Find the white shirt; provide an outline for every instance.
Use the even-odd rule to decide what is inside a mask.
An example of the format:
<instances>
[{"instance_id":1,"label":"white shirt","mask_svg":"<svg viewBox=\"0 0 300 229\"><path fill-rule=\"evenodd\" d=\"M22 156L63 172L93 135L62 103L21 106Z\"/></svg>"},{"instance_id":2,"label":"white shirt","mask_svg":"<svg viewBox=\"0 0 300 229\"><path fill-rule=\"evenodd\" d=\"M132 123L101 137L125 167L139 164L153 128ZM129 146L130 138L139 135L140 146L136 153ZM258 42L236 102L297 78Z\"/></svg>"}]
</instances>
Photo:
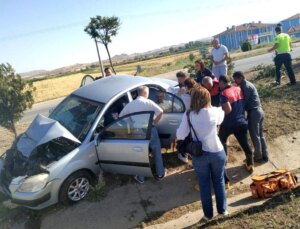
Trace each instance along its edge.
<instances>
[{"instance_id":1,"label":"white shirt","mask_svg":"<svg viewBox=\"0 0 300 229\"><path fill-rule=\"evenodd\" d=\"M214 48L211 50L211 54L213 58L214 61L222 61L226 53L228 53L228 50L226 46L222 45L220 45L220 47L218 49ZM225 61L221 63L218 65L216 66L221 66L226 65L226 59Z\"/></svg>"},{"instance_id":2,"label":"white shirt","mask_svg":"<svg viewBox=\"0 0 300 229\"><path fill-rule=\"evenodd\" d=\"M208 108L202 108L197 115L194 111L190 113L190 117L191 123L196 133L198 138L202 143L202 150L209 152L218 152L224 149L223 148L222 144L217 134L217 125L221 124L224 118L224 111L219 107L212 107ZM177 130L177 139L182 140L189 134L190 128L188 122L186 113L184 113L181 124ZM197 140L193 133L191 129L193 138L194 142Z\"/></svg>"},{"instance_id":3,"label":"white shirt","mask_svg":"<svg viewBox=\"0 0 300 229\"><path fill-rule=\"evenodd\" d=\"M185 106L186 110L190 109L191 102L191 98L190 94L185 93L180 96L180 97L182 100Z\"/></svg>"},{"instance_id":4,"label":"white shirt","mask_svg":"<svg viewBox=\"0 0 300 229\"><path fill-rule=\"evenodd\" d=\"M121 112L120 111L119 117L125 116L125 115L137 112L148 111L154 111L155 115L154 118L162 112L163 112L162 108L159 107L156 103L149 99L147 99L141 96L138 96L137 98L126 105Z\"/></svg>"}]
</instances>

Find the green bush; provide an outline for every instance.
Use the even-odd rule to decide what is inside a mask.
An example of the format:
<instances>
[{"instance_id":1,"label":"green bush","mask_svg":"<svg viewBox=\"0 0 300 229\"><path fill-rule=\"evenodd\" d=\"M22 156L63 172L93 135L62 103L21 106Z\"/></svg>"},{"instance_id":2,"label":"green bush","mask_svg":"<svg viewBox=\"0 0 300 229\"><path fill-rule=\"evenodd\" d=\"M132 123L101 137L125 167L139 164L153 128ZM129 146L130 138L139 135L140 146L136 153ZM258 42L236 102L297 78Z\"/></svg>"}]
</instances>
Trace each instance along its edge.
<instances>
[{"instance_id":1,"label":"green bush","mask_svg":"<svg viewBox=\"0 0 300 229\"><path fill-rule=\"evenodd\" d=\"M261 98L265 98L272 97L274 95L274 91L270 85L263 84L259 84L257 85L256 86L257 90L260 97Z\"/></svg>"},{"instance_id":2,"label":"green bush","mask_svg":"<svg viewBox=\"0 0 300 229\"><path fill-rule=\"evenodd\" d=\"M241 48L242 51L245 52L252 50L252 46L250 42L247 40L243 42Z\"/></svg>"},{"instance_id":3,"label":"green bush","mask_svg":"<svg viewBox=\"0 0 300 229\"><path fill-rule=\"evenodd\" d=\"M275 66L273 65L262 65L260 66L261 70L258 73L257 77L255 78L257 79L270 78L275 76L276 75Z\"/></svg>"}]
</instances>

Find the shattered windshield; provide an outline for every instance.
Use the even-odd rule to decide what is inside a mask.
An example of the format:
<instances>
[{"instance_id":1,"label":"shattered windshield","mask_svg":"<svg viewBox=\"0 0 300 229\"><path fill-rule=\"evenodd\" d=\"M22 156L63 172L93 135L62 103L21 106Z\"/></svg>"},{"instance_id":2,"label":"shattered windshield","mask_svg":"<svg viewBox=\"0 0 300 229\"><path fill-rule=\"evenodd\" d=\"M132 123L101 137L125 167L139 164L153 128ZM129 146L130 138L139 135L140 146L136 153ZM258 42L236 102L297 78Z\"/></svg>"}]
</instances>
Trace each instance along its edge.
<instances>
[{"instance_id":1,"label":"shattered windshield","mask_svg":"<svg viewBox=\"0 0 300 229\"><path fill-rule=\"evenodd\" d=\"M99 103L79 97L77 96L71 95L57 106L54 110L50 115L49 118L53 119L57 121L69 131L77 138L81 141L83 141L90 128L94 122L101 109L103 108L103 104Z\"/></svg>"}]
</instances>

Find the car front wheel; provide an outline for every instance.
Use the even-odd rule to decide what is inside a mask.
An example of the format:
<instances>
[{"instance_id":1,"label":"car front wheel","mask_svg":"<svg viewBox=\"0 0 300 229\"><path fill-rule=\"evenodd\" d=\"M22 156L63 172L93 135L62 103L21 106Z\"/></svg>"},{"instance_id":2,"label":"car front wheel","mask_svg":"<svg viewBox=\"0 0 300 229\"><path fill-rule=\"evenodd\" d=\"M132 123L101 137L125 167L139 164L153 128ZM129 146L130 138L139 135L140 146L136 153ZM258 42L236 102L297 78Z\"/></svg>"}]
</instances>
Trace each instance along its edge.
<instances>
[{"instance_id":1,"label":"car front wheel","mask_svg":"<svg viewBox=\"0 0 300 229\"><path fill-rule=\"evenodd\" d=\"M70 205L78 202L84 198L87 194L90 188L92 179L90 174L88 172L84 171L78 171L67 178L63 184L61 188L59 198L62 203L66 205Z\"/></svg>"}]
</instances>

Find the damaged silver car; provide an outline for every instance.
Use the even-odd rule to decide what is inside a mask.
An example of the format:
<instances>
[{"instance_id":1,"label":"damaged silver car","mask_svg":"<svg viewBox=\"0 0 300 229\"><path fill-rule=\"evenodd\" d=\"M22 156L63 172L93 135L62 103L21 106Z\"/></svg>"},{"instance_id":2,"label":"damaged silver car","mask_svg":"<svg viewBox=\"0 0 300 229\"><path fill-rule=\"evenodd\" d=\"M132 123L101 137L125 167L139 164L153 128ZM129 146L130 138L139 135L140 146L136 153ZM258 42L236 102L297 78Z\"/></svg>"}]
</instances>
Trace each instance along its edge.
<instances>
[{"instance_id":1,"label":"damaged silver car","mask_svg":"<svg viewBox=\"0 0 300 229\"><path fill-rule=\"evenodd\" d=\"M181 99L169 92L178 82L166 79L126 76L113 76L100 79L76 90L62 101L51 113L48 118L38 114L25 133L18 137L11 148L0 159L0 191L6 194L11 198L12 202L35 209L41 209L58 202L69 204L75 203L83 199L87 194L91 186L97 181L97 177L101 171L133 175L138 174L146 176L156 176L149 145L153 116L153 112L141 112L128 115L118 119L118 115L125 105L136 97L138 87L144 85L150 88L149 98L157 103L157 92L164 95L163 102L169 106L164 108L164 116L157 127L163 148L170 148L172 142L175 138L176 130L180 123L185 108Z\"/></svg>"}]
</instances>

